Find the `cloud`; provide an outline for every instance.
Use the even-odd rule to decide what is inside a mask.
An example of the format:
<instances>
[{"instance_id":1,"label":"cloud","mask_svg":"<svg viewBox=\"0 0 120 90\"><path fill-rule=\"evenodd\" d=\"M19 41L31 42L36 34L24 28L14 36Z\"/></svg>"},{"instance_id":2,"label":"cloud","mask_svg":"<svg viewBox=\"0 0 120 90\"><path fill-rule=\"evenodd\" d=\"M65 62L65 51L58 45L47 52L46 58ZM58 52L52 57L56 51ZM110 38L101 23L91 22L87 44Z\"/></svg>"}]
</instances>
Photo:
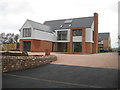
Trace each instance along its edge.
<instances>
[{"instance_id":1,"label":"cloud","mask_svg":"<svg viewBox=\"0 0 120 90\"><path fill-rule=\"evenodd\" d=\"M93 13L96 12L99 14L99 32L110 32L112 40L112 46L114 47L118 46L116 45L116 41L118 30L118 11L117 7L118 3L118 0L80 0L0 0L0 21L2 22L0 25L0 32L12 32L19 33L18 29L19 30L26 20L27 19L29 19L42 23L47 20L52 20L68 18L74 18L88 16L93 16Z\"/></svg>"}]
</instances>

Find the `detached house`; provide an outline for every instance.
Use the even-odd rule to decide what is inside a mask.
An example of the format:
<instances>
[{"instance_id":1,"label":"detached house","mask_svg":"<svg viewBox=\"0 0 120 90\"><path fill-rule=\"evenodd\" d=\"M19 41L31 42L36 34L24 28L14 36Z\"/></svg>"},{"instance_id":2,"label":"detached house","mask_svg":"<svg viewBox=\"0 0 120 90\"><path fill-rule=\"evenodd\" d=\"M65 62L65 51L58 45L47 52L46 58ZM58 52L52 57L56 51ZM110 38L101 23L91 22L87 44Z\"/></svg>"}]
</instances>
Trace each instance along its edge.
<instances>
[{"instance_id":1,"label":"detached house","mask_svg":"<svg viewBox=\"0 0 120 90\"><path fill-rule=\"evenodd\" d=\"M89 17L75 18L67 19L55 20L49 21L45 21L44 24L43 24L29 20L27 20L20 30L20 50L23 51L43 52L47 49L54 52L72 52L89 53L97 53L98 51L98 14L96 13L94 13L94 16Z\"/></svg>"}]
</instances>

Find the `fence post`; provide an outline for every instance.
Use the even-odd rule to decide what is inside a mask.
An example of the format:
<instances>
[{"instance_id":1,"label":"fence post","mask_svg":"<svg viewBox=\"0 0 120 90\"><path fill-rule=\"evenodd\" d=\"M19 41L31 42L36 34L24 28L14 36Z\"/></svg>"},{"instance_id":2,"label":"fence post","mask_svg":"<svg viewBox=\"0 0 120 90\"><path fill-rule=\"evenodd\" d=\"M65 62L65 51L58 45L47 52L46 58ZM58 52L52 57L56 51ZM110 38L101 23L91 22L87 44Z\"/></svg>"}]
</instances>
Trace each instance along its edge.
<instances>
[{"instance_id":1,"label":"fence post","mask_svg":"<svg viewBox=\"0 0 120 90\"><path fill-rule=\"evenodd\" d=\"M45 57L46 56L50 55L50 50L46 49L45 53Z\"/></svg>"}]
</instances>

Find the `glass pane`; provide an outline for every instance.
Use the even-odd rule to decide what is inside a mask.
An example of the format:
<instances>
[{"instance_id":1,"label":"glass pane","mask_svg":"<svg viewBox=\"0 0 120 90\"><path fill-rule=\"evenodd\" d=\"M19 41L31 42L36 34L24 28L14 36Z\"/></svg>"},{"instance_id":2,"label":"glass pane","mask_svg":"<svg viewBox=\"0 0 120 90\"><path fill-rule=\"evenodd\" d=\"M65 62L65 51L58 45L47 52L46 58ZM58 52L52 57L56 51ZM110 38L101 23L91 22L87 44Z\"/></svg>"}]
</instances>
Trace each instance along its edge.
<instances>
[{"instance_id":1,"label":"glass pane","mask_svg":"<svg viewBox=\"0 0 120 90\"><path fill-rule=\"evenodd\" d=\"M24 28L23 31L23 37L31 37L31 28Z\"/></svg>"},{"instance_id":2,"label":"glass pane","mask_svg":"<svg viewBox=\"0 0 120 90\"><path fill-rule=\"evenodd\" d=\"M67 31L58 31L57 34L58 37L57 40L67 40Z\"/></svg>"},{"instance_id":3,"label":"glass pane","mask_svg":"<svg viewBox=\"0 0 120 90\"><path fill-rule=\"evenodd\" d=\"M73 36L82 36L82 30L73 30Z\"/></svg>"}]
</instances>

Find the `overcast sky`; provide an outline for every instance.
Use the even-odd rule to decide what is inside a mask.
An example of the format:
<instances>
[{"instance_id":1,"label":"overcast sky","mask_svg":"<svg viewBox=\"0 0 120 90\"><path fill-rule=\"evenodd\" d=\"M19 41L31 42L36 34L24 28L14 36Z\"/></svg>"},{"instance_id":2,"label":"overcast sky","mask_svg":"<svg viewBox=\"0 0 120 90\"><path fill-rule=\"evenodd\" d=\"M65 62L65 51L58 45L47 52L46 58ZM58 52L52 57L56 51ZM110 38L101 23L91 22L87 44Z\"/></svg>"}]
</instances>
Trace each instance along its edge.
<instances>
[{"instance_id":1,"label":"overcast sky","mask_svg":"<svg viewBox=\"0 0 120 90\"><path fill-rule=\"evenodd\" d=\"M120 0L0 0L0 33L4 32L7 33L15 33L15 34L19 33L19 30L28 18L29 19L38 22L43 23L44 21L60 19L74 18L83 17L93 16L93 12L97 12L99 16L99 32L110 32L111 38L112 44L111 42L112 47L117 47L118 43L117 45L118 26L118 1Z\"/></svg>"}]
</instances>

